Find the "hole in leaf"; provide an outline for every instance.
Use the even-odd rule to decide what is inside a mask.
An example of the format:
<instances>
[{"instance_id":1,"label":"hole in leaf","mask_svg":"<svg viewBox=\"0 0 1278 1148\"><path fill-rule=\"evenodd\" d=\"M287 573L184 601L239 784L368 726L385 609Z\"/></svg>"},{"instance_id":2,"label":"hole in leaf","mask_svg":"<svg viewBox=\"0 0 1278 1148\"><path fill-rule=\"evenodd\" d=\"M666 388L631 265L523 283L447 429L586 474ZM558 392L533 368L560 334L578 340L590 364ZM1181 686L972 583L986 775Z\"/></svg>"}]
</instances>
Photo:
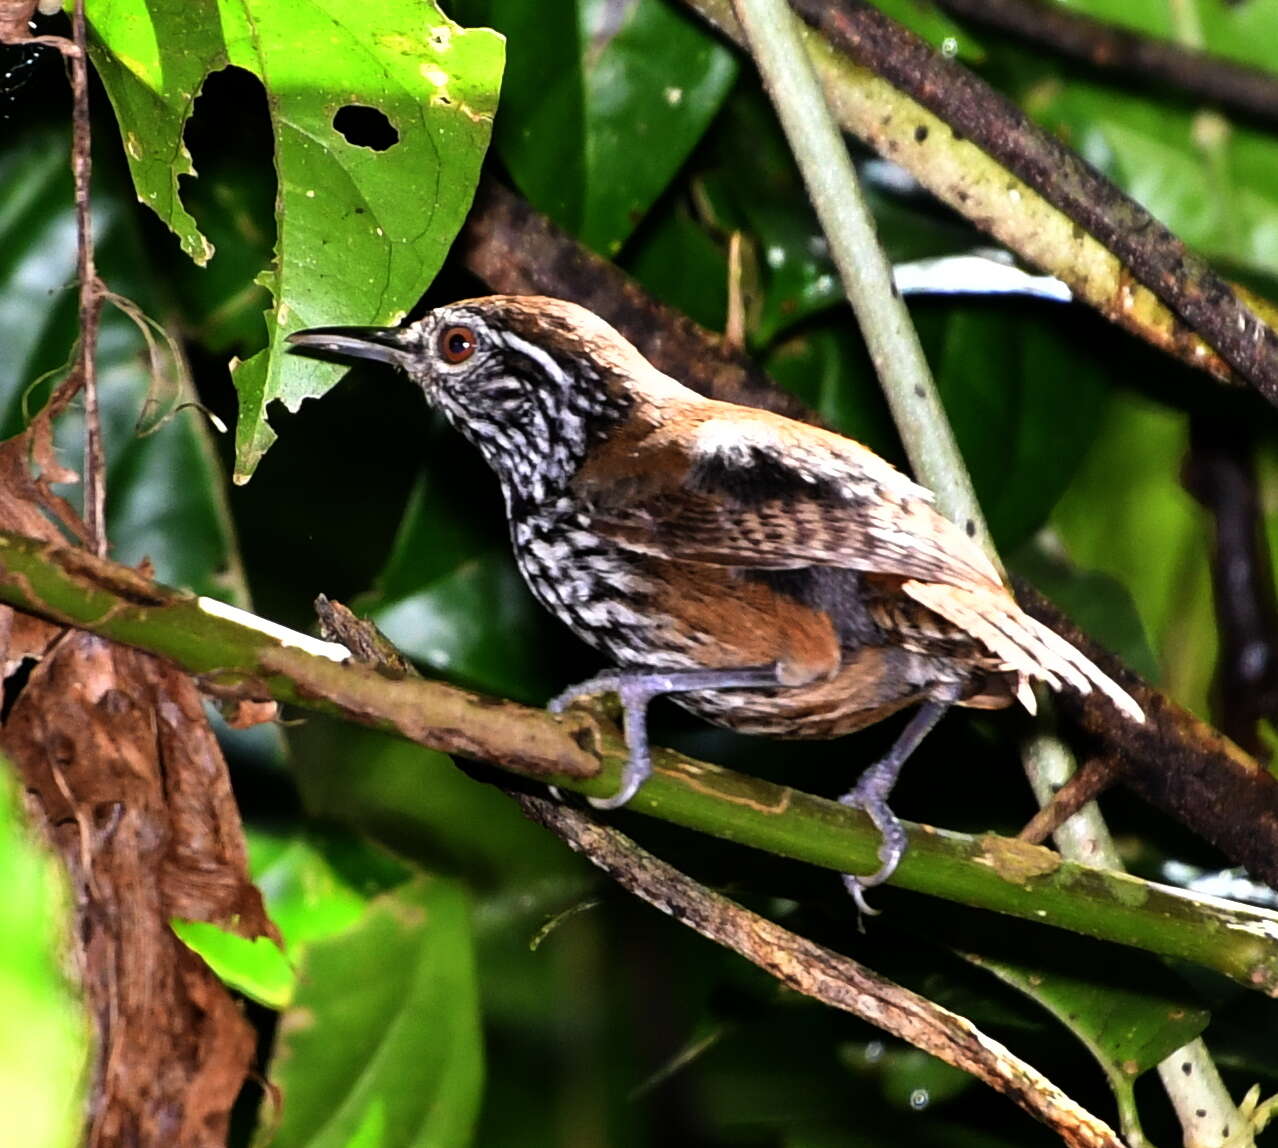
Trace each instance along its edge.
<instances>
[{"instance_id":1,"label":"hole in leaf","mask_svg":"<svg viewBox=\"0 0 1278 1148\"><path fill-rule=\"evenodd\" d=\"M385 151L399 142L399 133L385 114L376 108L360 105L347 105L337 111L333 119L333 126L350 144L368 148L375 151Z\"/></svg>"}]
</instances>

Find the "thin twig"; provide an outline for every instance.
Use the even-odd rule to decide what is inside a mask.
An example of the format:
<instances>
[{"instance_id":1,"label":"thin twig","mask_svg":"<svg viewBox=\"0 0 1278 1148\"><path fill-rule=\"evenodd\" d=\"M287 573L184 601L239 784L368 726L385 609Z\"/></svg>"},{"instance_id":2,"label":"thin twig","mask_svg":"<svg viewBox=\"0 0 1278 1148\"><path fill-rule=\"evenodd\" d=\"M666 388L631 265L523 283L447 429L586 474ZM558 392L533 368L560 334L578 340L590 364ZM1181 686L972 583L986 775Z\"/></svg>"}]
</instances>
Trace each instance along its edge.
<instances>
[{"instance_id":1,"label":"thin twig","mask_svg":"<svg viewBox=\"0 0 1278 1148\"><path fill-rule=\"evenodd\" d=\"M1044 774L1031 764L1035 756L1028 746L1024 751L1027 758L1027 772L1039 801L1046 800L1035 817L1028 822L1017 835L1018 839L1039 845L1093 802L1117 780L1122 768L1112 757L1092 757L1078 771L1060 770L1067 779L1063 782L1046 782L1047 777L1057 778L1061 773ZM1033 739L1034 743L1051 741L1053 749L1063 746L1058 738L1040 733ZM1080 856L1072 856L1076 860L1086 860Z\"/></svg>"},{"instance_id":2,"label":"thin twig","mask_svg":"<svg viewBox=\"0 0 1278 1148\"><path fill-rule=\"evenodd\" d=\"M86 23L83 0L76 0L72 18L73 37L76 51L68 54L73 100L72 164L78 237L77 268L79 283L79 374L84 393L85 442L84 449L84 516L90 547L97 556L104 557L107 551L105 520L105 461L102 443L95 360L102 291L95 265L91 207L91 131L88 88Z\"/></svg>"},{"instance_id":3,"label":"thin twig","mask_svg":"<svg viewBox=\"0 0 1278 1148\"><path fill-rule=\"evenodd\" d=\"M938 509L993 551L986 527L907 308L893 285L891 267L878 242L873 219L864 198L851 159L815 77L799 34L799 23L783 0L733 0L734 8L786 134L824 232L916 476L936 494Z\"/></svg>"},{"instance_id":4,"label":"thin twig","mask_svg":"<svg viewBox=\"0 0 1278 1148\"><path fill-rule=\"evenodd\" d=\"M1233 1143L1229 1136L1240 1136L1248 1124L1234 1104L1203 1038L1196 1038L1164 1058L1158 1065L1159 1076L1184 1132L1184 1143L1204 1146ZM1089 803L1052 831L1061 855L1084 863L1119 871L1124 868L1112 837L1094 801ZM1073 757L1056 736L1044 735L1032 739L1024 758L1039 803L1050 810L1053 794L1084 774L1075 772ZM1246 1148L1250 1141L1237 1139L1237 1148Z\"/></svg>"},{"instance_id":5,"label":"thin twig","mask_svg":"<svg viewBox=\"0 0 1278 1148\"><path fill-rule=\"evenodd\" d=\"M1152 79L1174 89L1217 106L1272 121L1278 121L1278 77L1275 73L1103 22L1060 5L1039 0L937 0L940 6L974 23L1002 31L1051 52L1127 78Z\"/></svg>"},{"instance_id":6,"label":"thin twig","mask_svg":"<svg viewBox=\"0 0 1278 1148\"><path fill-rule=\"evenodd\" d=\"M710 939L743 956L793 988L821 1002L850 1012L984 1080L1060 1133L1067 1144L1109 1144L1113 1135L1101 1122L1075 1105L1039 1073L976 1030L968 1021L867 970L864 966L804 939L716 894L646 851L614 829L565 804L507 789L528 816L556 835L631 892ZM315 604L326 639L343 642L360 662L396 678L417 676L415 668L373 623L322 596ZM655 1081L650 1079L641 1088L646 1091Z\"/></svg>"},{"instance_id":7,"label":"thin twig","mask_svg":"<svg viewBox=\"0 0 1278 1148\"><path fill-rule=\"evenodd\" d=\"M590 795L613 794L627 752L619 731L607 721L580 710L562 717L431 681L396 680L362 666L338 664L306 648L316 641L153 582L129 567L92 557L86 550L0 532L0 598L20 609L158 654L228 697L271 698L359 723L450 753L492 763L505 771ZM1255 990L1278 995L1278 914L1173 891L1123 874L1074 865L1051 851L988 834L976 837L907 825L911 847L894 880L900 886L1207 965ZM661 749L654 752L654 773L631 804L634 812L834 871L847 873L872 864L880 836L863 814L832 802Z\"/></svg>"}]
</instances>

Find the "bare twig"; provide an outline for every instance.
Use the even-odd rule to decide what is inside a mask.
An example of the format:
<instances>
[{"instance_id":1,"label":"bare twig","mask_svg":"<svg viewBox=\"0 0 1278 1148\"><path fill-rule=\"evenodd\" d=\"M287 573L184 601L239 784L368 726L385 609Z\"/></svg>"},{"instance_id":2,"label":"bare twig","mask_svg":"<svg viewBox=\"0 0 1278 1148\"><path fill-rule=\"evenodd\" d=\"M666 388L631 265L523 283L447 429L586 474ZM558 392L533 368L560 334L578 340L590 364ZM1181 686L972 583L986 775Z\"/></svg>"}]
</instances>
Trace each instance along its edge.
<instances>
[{"instance_id":1,"label":"bare twig","mask_svg":"<svg viewBox=\"0 0 1278 1148\"><path fill-rule=\"evenodd\" d=\"M632 893L712 941L738 953L796 991L861 1018L971 1074L1014 1101L1075 1148L1123 1148L1115 1132L1069 1098L1033 1068L963 1018L874 973L849 958L791 932L713 892L646 851L614 829L560 803L526 795L517 796L527 815L546 827Z\"/></svg>"},{"instance_id":2,"label":"bare twig","mask_svg":"<svg viewBox=\"0 0 1278 1148\"><path fill-rule=\"evenodd\" d=\"M938 0L939 6L975 23L1006 32L1038 47L1126 78L1152 79L1195 98L1231 110L1272 121L1278 120L1278 77L1274 73L1109 24L1043 0Z\"/></svg>"},{"instance_id":3,"label":"bare twig","mask_svg":"<svg viewBox=\"0 0 1278 1148\"><path fill-rule=\"evenodd\" d=\"M614 793L627 753L619 732L610 722L582 710L561 717L435 682L393 678L363 666L336 663L328 646L314 650L315 640L150 581L128 567L96 558L83 549L0 532L0 598L26 611L167 657L221 696L282 700L367 725L443 751L492 763L506 772L590 795ZM1255 989L1278 995L1278 914L1181 894L1123 874L1073 864L1048 850L992 835L977 837L906 825L911 847L893 881L903 886L1207 965ZM654 772L630 805L635 812L839 872L854 872L873 863L880 836L863 814L832 802L661 749L654 751Z\"/></svg>"},{"instance_id":4,"label":"bare twig","mask_svg":"<svg viewBox=\"0 0 1278 1148\"><path fill-rule=\"evenodd\" d=\"M0 44L17 44L30 42L33 38L28 35L30 22L36 9L36 0L0 0Z\"/></svg>"},{"instance_id":5,"label":"bare twig","mask_svg":"<svg viewBox=\"0 0 1278 1148\"><path fill-rule=\"evenodd\" d=\"M1058 786L1049 785L1044 793L1035 795L1044 803L1038 813L1018 833L1018 839L1038 844L1057 833L1062 826L1115 782L1120 771L1118 764L1112 758L1091 758L1079 769L1069 774L1068 779ZM1078 860L1089 861L1093 859L1075 855L1062 847L1062 852ZM1025 752L1034 752L1032 747ZM1036 776L1031 772L1031 781Z\"/></svg>"},{"instance_id":6,"label":"bare twig","mask_svg":"<svg viewBox=\"0 0 1278 1148\"><path fill-rule=\"evenodd\" d=\"M83 0L76 0L72 18L73 35L76 51L68 54L73 98L72 164L78 235L77 268L79 283L79 374L84 393L85 438L84 455L84 516L90 546L99 557L105 556L107 549L105 522L105 462L102 444L95 361L98 329L102 298L102 286L96 274L91 208L91 131L88 90L86 25Z\"/></svg>"},{"instance_id":7,"label":"bare twig","mask_svg":"<svg viewBox=\"0 0 1278 1148\"><path fill-rule=\"evenodd\" d=\"M1105 1126L1072 1103L1037 1072L988 1039L964 1019L871 972L850 959L808 941L718 895L647 852L615 830L564 804L506 789L530 817L544 826L631 892L710 939L738 953L798 991L828 1005L848 1011L986 1081L1059 1132L1067 1144L1105 1144ZM340 604L322 597L315 605L326 637L346 644L357 660L394 676L416 676L415 668L371 622L357 617Z\"/></svg>"}]
</instances>

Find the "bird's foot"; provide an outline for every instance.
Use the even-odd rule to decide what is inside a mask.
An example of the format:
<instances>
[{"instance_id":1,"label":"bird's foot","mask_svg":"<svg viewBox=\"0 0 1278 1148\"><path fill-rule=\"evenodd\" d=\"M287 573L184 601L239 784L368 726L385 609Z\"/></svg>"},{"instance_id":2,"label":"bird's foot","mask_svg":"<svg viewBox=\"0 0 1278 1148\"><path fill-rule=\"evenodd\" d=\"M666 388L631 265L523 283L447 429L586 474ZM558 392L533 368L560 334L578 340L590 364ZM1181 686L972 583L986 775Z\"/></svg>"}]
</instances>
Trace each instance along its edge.
<instances>
[{"instance_id":1,"label":"bird's foot","mask_svg":"<svg viewBox=\"0 0 1278 1148\"><path fill-rule=\"evenodd\" d=\"M879 869L870 875L842 874L844 885L862 915L877 916L880 911L871 907L864 898L864 890L884 883L892 876L906 850L908 839L902 824L886 803L899 768L888 758L867 769L854 788L839 799L839 803L865 812L882 837L877 853L881 863Z\"/></svg>"},{"instance_id":2,"label":"bird's foot","mask_svg":"<svg viewBox=\"0 0 1278 1148\"><path fill-rule=\"evenodd\" d=\"M863 772L856 785L839 799L840 804L864 811L880 834L881 842L877 852L881 865L877 871L867 876L844 874L842 880L862 916L878 915L864 899L864 889L882 884L890 879L906 851L908 838L900 821L888 806L888 800L904 762L935 725L953 702L953 697L943 695L923 703L887 754Z\"/></svg>"},{"instance_id":3,"label":"bird's foot","mask_svg":"<svg viewBox=\"0 0 1278 1148\"><path fill-rule=\"evenodd\" d=\"M610 797L588 799L596 809L616 809L628 803L652 772L646 717L648 705L653 698L661 695L715 689L740 688L765 688L778 685L776 667L742 669L715 669L680 671L613 670L601 673L560 693L547 705L551 713L559 713L580 698L612 692L617 694L623 709L623 729L629 751L618 791Z\"/></svg>"}]
</instances>

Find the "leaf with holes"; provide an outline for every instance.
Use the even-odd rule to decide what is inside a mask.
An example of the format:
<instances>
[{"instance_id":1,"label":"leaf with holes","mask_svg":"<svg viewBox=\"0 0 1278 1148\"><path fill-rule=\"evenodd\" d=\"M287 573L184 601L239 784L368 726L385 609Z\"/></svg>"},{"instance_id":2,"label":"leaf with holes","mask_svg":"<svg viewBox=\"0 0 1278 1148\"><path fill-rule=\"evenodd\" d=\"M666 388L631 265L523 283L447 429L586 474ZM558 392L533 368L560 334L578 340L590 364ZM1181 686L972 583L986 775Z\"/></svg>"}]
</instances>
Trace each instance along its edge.
<instances>
[{"instance_id":1,"label":"leaf with holes","mask_svg":"<svg viewBox=\"0 0 1278 1148\"><path fill-rule=\"evenodd\" d=\"M435 275L469 205L490 132L503 62L503 40L487 29L465 30L448 19L431 0L231 0L101 0L92 10L93 59L116 111L138 194L172 229L188 255L204 264L214 252L179 199L179 176L194 174L181 135L208 73L232 65L258 75L266 89L275 137L278 183L275 260L257 279L272 292L265 349L232 367L240 402L235 480L245 482L275 436L265 418L268 405L277 400L294 411L304 398L320 395L336 381L340 367L283 353L286 334L308 325L397 322Z\"/></svg>"}]
</instances>

